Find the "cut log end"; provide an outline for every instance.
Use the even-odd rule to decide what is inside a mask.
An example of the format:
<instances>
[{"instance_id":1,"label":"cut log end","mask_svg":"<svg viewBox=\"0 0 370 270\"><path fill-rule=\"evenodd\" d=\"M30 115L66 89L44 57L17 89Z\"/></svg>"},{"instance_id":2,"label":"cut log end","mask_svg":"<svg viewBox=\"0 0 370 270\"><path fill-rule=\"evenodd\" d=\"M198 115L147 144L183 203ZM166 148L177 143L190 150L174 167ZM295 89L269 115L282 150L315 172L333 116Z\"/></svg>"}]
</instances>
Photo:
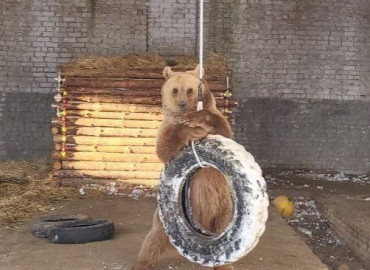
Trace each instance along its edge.
<instances>
[{"instance_id":1,"label":"cut log end","mask_svg":"<svg viewBox=\"0 0 370 270\"><path fill-rule=\"evenodd\" d=\"M59 134L59 128L55 127L52 127L51 129L51 133L55 135L58 134Z\"/></svg>"},{"instance_id":2,"label":"cut log end","mask_svg":"<svg viewBox=\"0 0 370 270\"><path fill-rule=\"evenodd\" d=\"M62 167L62 162L57 161L53 163L53 169L56 170L60 170Z\"/></svg>"}]
</instances>

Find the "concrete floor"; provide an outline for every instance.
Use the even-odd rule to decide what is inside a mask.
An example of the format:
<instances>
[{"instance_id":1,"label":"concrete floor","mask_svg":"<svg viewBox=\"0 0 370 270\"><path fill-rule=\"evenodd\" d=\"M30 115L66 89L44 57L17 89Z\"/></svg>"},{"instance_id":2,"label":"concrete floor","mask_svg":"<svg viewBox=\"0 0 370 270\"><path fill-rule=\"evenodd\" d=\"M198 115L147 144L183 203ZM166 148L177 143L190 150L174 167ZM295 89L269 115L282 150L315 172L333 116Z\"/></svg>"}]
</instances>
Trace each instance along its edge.
<instances>
[{"instance_id":1,"label":"concrete floor","mask_svg":"<svg viewBox=\"0 0 370 270\"><path fill-rule=\"evenodd\" d=\"M368 267L365 269L370 269L370 193L368 196L354 197L343 196L334 198L320 197L318 201L321 209L324 214L332 224L333 229L340 237L345 242L346 242L365 263Z\"/></svg>"},{"instance_id":2,"label":"concrete floor","mask_svg":"<svg viewBox=\"0 0 370 270\"><path fill-rule=\"evenodd\" d=\"M157 202L153 199L132 200L128 198L116 197L91 198L77 199L61 206L58 210L53 211L53 213L78 213L88 215L92 217L109 219L113 220L116 226L116 234L113 240L77 245L62 245L52 244L45 240L38 239L31 234L27 226L12 229L0 228L0 270L98 270L102 269L115 270L126 270L132 265L140 248L141 243L150 227L152 218ZM270 209L270 215L267 225L267 229L258 246L242 260L234 265L236 270L313 270L328 269L312 252L303 241L274 211ZM159 263L155 270L173 269L184 270L195 269L193 270L208 269L188 262L175 254L170 254Z\"/></svg>"}]
</instances>

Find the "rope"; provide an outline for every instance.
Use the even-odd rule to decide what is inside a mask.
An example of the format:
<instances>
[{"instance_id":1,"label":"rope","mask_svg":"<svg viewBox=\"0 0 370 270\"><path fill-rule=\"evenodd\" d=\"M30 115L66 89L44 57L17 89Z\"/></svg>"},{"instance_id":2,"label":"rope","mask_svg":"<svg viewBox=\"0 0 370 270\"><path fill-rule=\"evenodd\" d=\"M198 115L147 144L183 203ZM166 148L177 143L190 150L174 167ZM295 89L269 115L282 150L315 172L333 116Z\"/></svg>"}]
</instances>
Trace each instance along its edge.
<instances>
[{"instance_id":1,"label":"rope","mask_svg":"<svg viewBox=\"0 0 370 270\"><path fill-rule=\"evenodd\" d=\"M204 33L203 35L204 15L204 1L200 0L200 8L199 17L200 15L199 24L199 79L198 92L198 96L197 111L199 111L203 109L203 52L204 50L203 45ZM204 168L205 166L202 164L200 159L195 149L195 145L193 140L191 143L192 150L197 161L200 167Z\"/></svg>"},{"instance_id":2,"label":"rope","mask_svg":"<svg viewBox=\"0 0 370 270\"><path fill-rule=\"evenodd\" d=\"M194 141L192 141L191 144L192 150L199 166L202 168L207 167L203 165L195 149Z\"/></svg>"},{"instance_id":3,"label":"rope","mask_svg":"<svg viewBox=\"0 0 370 270\"><path fill-rule=\"evenodd\" d=\"M204 33L203 29L204 25L204 1L200 0L200 8L199 17L200 15L199 24L199 75L198 96L198 104L197 109L198 111L203 109L203 97L202 93L203 93L202 89L203 83L203 52L204 50L203 45Z\"/></svg>"}]
</instances>

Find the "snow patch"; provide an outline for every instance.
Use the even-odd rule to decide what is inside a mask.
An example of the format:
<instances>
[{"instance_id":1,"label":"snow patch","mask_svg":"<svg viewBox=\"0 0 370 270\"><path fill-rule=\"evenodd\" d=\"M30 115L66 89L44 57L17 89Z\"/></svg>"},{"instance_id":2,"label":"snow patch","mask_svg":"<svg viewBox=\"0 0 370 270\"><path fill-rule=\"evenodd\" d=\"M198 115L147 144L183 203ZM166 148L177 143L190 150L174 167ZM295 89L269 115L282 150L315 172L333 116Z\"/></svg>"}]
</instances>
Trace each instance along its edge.
<instances>
[{"instance_id":1,"label":"snow patch","mask_svg":"<svg viewBox=\"0 0 370 270\"><path fill-rule=\"evenodd\" d=\"M296 175L301 176L312 178L315 180L322 180L340 182L351 182L359 184L370 184L370 182L369 178L366 174L358 175L347 175L343 173L334 174L330 174L316 173L312 171L310 171L306 173L296 173Z\"/></svg>"},{"instance_id":2,"label":"snow patch","mask_svg":"<svg viewBox=\"0 0 370 270\"><path fill-rule=\"evenodd\" d=\"M85 192L84 187L82 187L78 190L81 195L85 195Z\"/></svg>"},{"instance_id":3,"label":"snow patch","mask_svg":"<svg viewBox=\"0 0 370 270\"><path fill-rule=\"evenodd\" d=\"M288 223L302 233L308 236L309 238L308 242L318 242L319 245L324 247L329 246L337 246L343 244L338 237L332 231L330 226L330 222L323 217L319 212L315 200L305 200L301 198L296 198L295 203L296 208L296 212L293 219L288 220Z\"/></svg>"}]
</instances>

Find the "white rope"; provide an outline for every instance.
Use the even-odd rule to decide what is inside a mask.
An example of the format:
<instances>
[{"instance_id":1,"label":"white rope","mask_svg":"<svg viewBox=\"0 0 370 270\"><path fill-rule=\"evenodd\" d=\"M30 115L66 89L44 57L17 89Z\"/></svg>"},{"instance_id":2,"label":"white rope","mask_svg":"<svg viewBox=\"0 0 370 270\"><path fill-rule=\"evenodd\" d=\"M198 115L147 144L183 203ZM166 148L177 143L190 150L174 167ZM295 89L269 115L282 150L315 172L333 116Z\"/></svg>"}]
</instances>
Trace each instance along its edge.
<instances>
[{"instance_id":1,"label":"white rope","mask_svg":"<svg viewBox=\"0 0 370 270\"><path fill-rule=\"evenodd\" d=\"M204 33L203 29L204 21L204 1L200 0L200 8L199 17L200 15L199 24L199 79L200 79L198 91L199 91L198 96L198 100L197 109L198 111L203 109L202 93L203 75L203 53L204 49L203 47Z\"/></svg>"},{"instance_id":2,"label":"white rope","mask_svg":"<svg viewBox=\"0 0 370 270\"><path fill-rule=\"evenodd\" d=\"M202 164L202 163L195 149L194 141L192 141L191 144L192 150L199 166L202 168L206 167Z\"/></svg>"},{"instance_id":3,"label":"white rope","mask_svg":"<svg viewBox=\"0 0 370 270\"><path fill-rule=\"evenodd\" d=\"M204 4L203 0L200 0L200 11L199 30L199 60L200 68L199 75L200 79L203 79L203 41L204 37L203 37L204 11Z\"/></svg>"},{"instance_id":4,"label":"white rope","mask_svg":"<svg viewBox=\"0 0 370 270\"><path fill-rule=\"evenodd\" d=\"M199 14L200 18L199 21L199 78L198 97L197 110L199 111L203 109L203 100L202 95L203 77L203 41L204 37L203 34L204 14L204 1L200 0L200 10ZM194 141L192 141L191 144L192 150L197 161L200 167L204 168L205 166L202 164L200 159L195 149Z\"/></svg>"}]
</instances>

